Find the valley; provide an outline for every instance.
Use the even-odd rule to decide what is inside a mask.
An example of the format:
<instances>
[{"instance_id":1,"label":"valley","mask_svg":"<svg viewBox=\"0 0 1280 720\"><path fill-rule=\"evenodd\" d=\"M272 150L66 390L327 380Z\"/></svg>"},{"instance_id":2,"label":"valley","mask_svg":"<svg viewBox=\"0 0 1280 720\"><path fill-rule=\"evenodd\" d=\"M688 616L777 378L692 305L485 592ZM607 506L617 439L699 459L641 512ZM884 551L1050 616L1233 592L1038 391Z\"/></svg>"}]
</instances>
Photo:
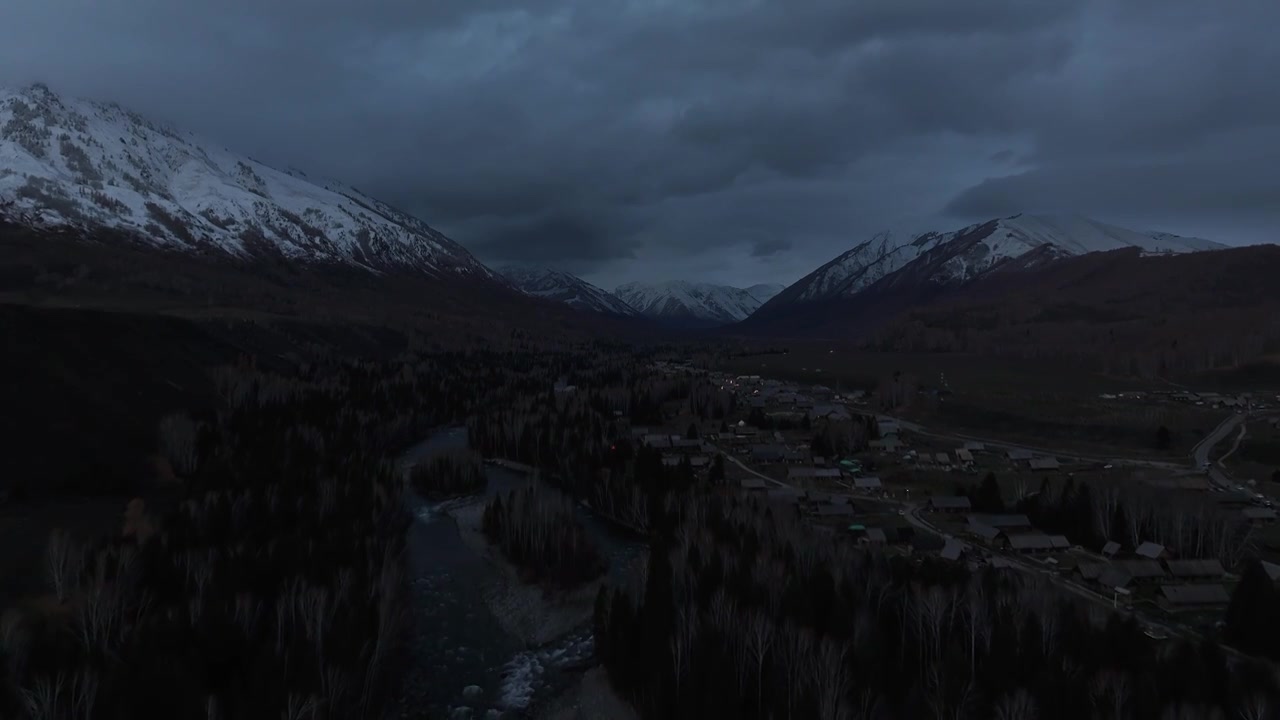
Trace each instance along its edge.
<instances>
[{"instance_id":1,"label":"valley","mask_svg":"<svg viewBox=\"0 0 1280 720\"><path fill-rule=\"evenodd\" d=\"M0 369L12 380L0 433L7 468L0 485L0 717L337 718L756 718L1089 717L1103 697L1141 718L1238 709L1275 694L1280 625L1269 611L1280 596L1280 425L1280 301L1276 247L1226 247L1202 238L1136 231L1076 216L1014 215L920 235L877 234L789 285L656 280L605 289L554 267L489 264L427 223L347 186L273 168L109 104L74 100L34 86L0 94Z\"/></svg>"}]
</instances>

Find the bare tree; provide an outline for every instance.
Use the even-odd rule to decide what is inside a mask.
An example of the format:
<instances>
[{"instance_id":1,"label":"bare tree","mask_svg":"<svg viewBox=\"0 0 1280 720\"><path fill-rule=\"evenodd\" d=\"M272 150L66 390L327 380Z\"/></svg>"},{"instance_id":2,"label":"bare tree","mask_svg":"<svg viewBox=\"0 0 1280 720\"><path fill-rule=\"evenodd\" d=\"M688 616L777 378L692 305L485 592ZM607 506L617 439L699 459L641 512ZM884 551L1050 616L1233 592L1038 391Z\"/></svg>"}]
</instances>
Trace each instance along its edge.
<instances>
[{"instance_id":1,"label":"bare tree","mask_svg":"<svg viewBox=\"0 0 1280 720\"><path fill-rule=\"evenodd\" d=\"M1091 686L1091 695L1094 705L1099 717L1108 717L1114 720L1123 720L1128 717L1127 708L1129 702L1130 686L1128 674L1122 671L1108 670L1100 673L1095 677Z\"/></svg>"},{"instance_id":2,"label":"bare tree","mask_svg":"<svg viewBox=\"0 0 1280 720\"><path fill-rule=\"evenodd\" d=\"M804 693L812 675L814 647L812 632L788 622L781 631L779 649L782 663L786 676L788 719L792 716L797 698Z\"/></svg>"},{"instance_id":3,"label":"bare tree","mask_svg":"<svg viewBox=\"0 0 1280 720\"><path fill-rule=\"evenodd\" d=\"M691 612L686 608L682 607L678 613L674 635L670 641L676 685L676 690L678 695L684 676L687 672L693 649L697 637L699 624L696 612Z\"/></svg>"},{"instance_id":4,"label":"bare tree","mask_svg":"<svg viewBox=\"0 0 1280 720\"><path fill-rule=\"evenodd\" d=\"M830 639L824 639L821 643L814 669L813 679L818 703L820 720L848 720L848 708L845 698L848 691L848 676L844 664L846 649Z\"/></svg>"},{"instance_id":5,"label":"bare tree","mask_svg":"<svg viewBox=\"0 0 1280 720\"><path fill-rule=\"evenodd\" d=\"M46 571L55 594L59 602L66 602L80 570L80 551L68 533L60 529L56 529L51 532L49 543L46 550Z\"/></svg>"},{"instance_id":6,"label":"bare tree","mask_svg":"<svg viewBox=\"0 0 1280 720\"><path fill-rule=\"evenodd\" d=\"M1011 693L1003 696L997 703L993 709L994 713L993 720L1035 720L1038 715L1038 709L1033 696L1026 689L1019 688Z\"/></svg>"},{"instance_id":7,"label":"bare tree","mask_svg":"<svg viewBox=\"0 0 1280 720\"><path fill-rule=\"evenodd\" d=\"M760 611L753 611L747 619L744 628L747 647L754 661L757 683L757 708L759 713L762 707L762 693L765 662L774 645L774 628L772 619Z\"/></svg>"},{"instance_id":8,"label":"bare tree","mask_svg":"<svg viewBox=\"0 0 1280 720\"><path fill-rule=\"evenodd\" d=\"M1268 696L1260 692L1256 692L1242 699L1237 709L1237 714L1240 720L1268 720L1271 716L1271 701Z\"/></svg>"},{"instance_id":9,"label":"bare tree","mask_svg":"<svg viewBox=\"0 0 1280 720\"><path fill-rule=\"evenodd\" d=\"M185 414L175 413L164 417L160 422L158 431L160 452L176 473L182 476L188 476L195 471L197 460L196 446L199 429L198 424Z\"/></svg>"}]
</instances>

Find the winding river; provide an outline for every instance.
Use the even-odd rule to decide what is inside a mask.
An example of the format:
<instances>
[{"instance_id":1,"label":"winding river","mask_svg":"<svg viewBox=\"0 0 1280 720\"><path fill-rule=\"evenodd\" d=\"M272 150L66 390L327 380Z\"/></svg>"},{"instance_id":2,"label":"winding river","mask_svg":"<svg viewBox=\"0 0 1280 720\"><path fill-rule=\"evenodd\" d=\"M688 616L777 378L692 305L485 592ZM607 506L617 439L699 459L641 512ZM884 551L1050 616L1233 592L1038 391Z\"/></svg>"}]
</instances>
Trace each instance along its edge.
<instances>
[{"instance_id":1,"label":"winding river","mask_svg":"<svg viewBox=\"0 0 1280 720\"><path fill-rule=\"evenodd\" d=\"M455 521L447 514L448 504L431 504L416 498L408 540L412 616L409 627L414 636L409 670L400 702L400 718L472 717L529 718L536 707L568 688L577 673L591 665L594 649L589 626L534 649L507 634L484 601L485 588L496 581L498 570L478 558L462 539ZM622 537L608 524L581 506L577 514L610 566L611 582L626 581L623 575L644 549L643 543ZM468 447L466 428L451 428L440 431L402 455L400 462L406 469L424 458L440 452ZM487 496L508 491L535 481L522 474L486 464Z\"/></svg>"}]
</instances>

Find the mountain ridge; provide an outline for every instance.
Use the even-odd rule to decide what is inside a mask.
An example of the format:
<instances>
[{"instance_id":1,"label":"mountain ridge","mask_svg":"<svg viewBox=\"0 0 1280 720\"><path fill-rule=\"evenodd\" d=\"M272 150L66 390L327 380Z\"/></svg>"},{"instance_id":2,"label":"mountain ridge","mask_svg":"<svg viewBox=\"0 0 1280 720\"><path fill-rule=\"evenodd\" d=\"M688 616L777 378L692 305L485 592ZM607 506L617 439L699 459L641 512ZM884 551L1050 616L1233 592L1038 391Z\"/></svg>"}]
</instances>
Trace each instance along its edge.
<instances>
[{"instance_id":1,"label":"mountain ridge","mask_svg":"<svg viewBox=\"0 0 1280 720\"><path fill-rule=\"evenodd\" d=\"M314 183L298 170L282 171L145 118L116 104L60 96L38 83L19 90L0 88L0 212L13 222L33 227L115 231L147 245L184 252L215 253L241 258L274 253L296 262L344 264L374 272L411 271L437 276L462 277L510 287L508 281L476 259L468 250L422 221L358 190L335 182Z\"/></svg>"},{"instance_id":2,"label":"mountain ridge","mask_svg":"<svg viewBox=\"0 0 1280 720\"><path fill-rule=\"evenodd\" d=\"M625 316L640 316L639 312L617 296L570 273L549 268L521 266L506 266L498 269L520 291L531 296L557 301L582 310Z\"/></svg>"}]
</instances>

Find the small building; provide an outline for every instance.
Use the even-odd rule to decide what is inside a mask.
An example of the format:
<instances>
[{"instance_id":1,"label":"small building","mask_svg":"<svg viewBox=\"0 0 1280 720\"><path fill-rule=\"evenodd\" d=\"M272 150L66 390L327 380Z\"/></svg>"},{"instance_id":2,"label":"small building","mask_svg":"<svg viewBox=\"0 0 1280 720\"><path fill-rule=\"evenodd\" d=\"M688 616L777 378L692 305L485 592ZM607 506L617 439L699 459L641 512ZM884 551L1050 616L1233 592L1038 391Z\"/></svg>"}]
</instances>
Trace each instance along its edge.
<instances>
[{"instance_id":1,"label":"small building","mask_svg":"<svg viewBox=\"0 0 1280 720\"><path fill-rule=\"evenodd\" d=\"M1033 454L1030 450L1020 449L1011 449L1007 451L1007 458L1013 462L1022 462L1029 461L1033 458Z\"/></svg>"},{"instance_id":2,"label":"small building","mask_svg":"<svg viewBox=\"0 0 1280 720\"><path fill-rule=\"evenodd\" d=\"M1034 471L1044 471L1059 470L1061 466L1058 460L1053 457L1037 457L1030 459L1030 469Z\"/></svg>"},{"instance_id":3,"label":"small building","mask_svg":"<svg viewBox=\"0 0 1280 720\"><path fill-rule=\"evenodd\" d=\"M974 463L974 458L971 451L963 448L955 450L955 454L958 461L962 463Z\"/></svg>"},{"instance_id":4,"label":"small building","mask_svg":"<svg viewBox=\"0 0 1280 720\"><path fill-rule=\"evenodd\" d=\"M854 489L862 491L877 491L883 489L882 483L879 477L870 476L868 477L855 478L853 481Z\"/></svg>"},{"instance_id":5,"label":"small building","mask_svg":"<svg viewBox=\"0 0 1280 720\"><path fill-rule=\"evenodd\" d=\"M1206 580L1221 580L1226 574L1221 562L1216 559L1182 559L1180 560L1166 560L1163 565L1170 575L1177 580L1181 581Z\"/></svg>"},{"instance_id":6,"label":"small building","mask_svg":"<svg viewBox=\"0 0 1280 720\"><path fill-rule=\"evenodd\" d=\"M950 458L947 452L937 452L935 454L936 462L941 465L945 465L950 464Z\"/></svg>"},{"instance_id":7,"label":"small building","mask_svg":"<svg viewBox=\"0 0 1280 720\"><path fill-rule=\"evenodd\" d=\"M787 473L787 478L788 482L801 482L809 480L824 479L832 480L841 478L841 471L836 468L796 467L789 467Z\"/></svg>"},{"instance_id":8,"label":"small building","mask_svg":"<svg viewBox=\"0 0 1280 720\"><path fill-rule=\"evenodd\" d=\"M894 421L881 421L877 423L877 428L882 439L892 436L896 436L901 434L901 428L900 424Z\"/></svg>"},{"instance_id":9,"label":"small building","mask_svg":"<svg viewBox=\"0 0 1280 720\"><path fill-rule=\"evenodd\" d=\"M884 530L880 528L866 528L858 541L860 545L875 547L882 547L888 543L888 539Z\"/></svg>"},{"instance_id":10,"label":"small building","mask_svg":"<svg viewBox=\"0 0 1280 720\"><path fill-rule=\"evenodd\" d=\"M1153 542L1142 542L1134 552L1138 556L1152 560L1161 560L1170 556L1164 546Z\"/></svg>"},{"instance_id":11,"label":"small building","mask_svg":"<svg viewBox=\"0 0 1280 720\"><path fill-rule=\"evenodd\" d=\"M967 452L973 453L974 452L985 452L985 444L980 442L972 441L968 441L964 443L963 449Z\"/></svg>"},{"instance_id":12,"label":"small building","mask_svg":"<svg viewBox=\"0 0 1280 720\"><path fill-rule=\"evenodd\" d=\"M769 464L782 462L785 457L785 450L779 446L773 445L756 445L751 448L751 458L753 462Z\"/></svg>"},{"instance_id":13,"label":"small building","mask_svg":"<svg viewBox=\"0 0 1280 720\"><path fill-rule=\"evenodd\" d=\"M1122 590L1127 590L1134 578L1123 569L1118 567L1103 567L1098 573L1096 577L1096 581L1099 586L1105 590L1109 591Z\"/></svg>"},{"instance_id":14,"label":"small building","mask_svg":"<svg viewBox=\"0 0 1280 720\"><path fill-rule=\"evenodd\" d=\"M1280 565L1265 561L1261 561L1261 565L1273 584L1280 583Z\"/></svg>"},{"instance_id":15,"label":"small building","mask_svg":"<svg viewBox=\"0 0 1280 720\"><path fill-rule=\"evenodd\" d=\"M672 448L672 441L670 436L665 434L648 434L643 437L643 442L651 448L660 449L668 449Z\"/></svg>"},{"instance_id":16,"label":"small building","mask_svg":"<svg viewBox=\"0 0 1280 720\"><path fill-rule=\"evenodd\" d=\"M1167 610L1180 610L1229 605L1230 595L1224 586L1220 584L1185 584L1183 585L1165 585L1160 588L1160 594L1157 598L1157 603Z\"/></svg>"},{"instance_id":17,"label":"small building","mask_svg":"<svg viewBox=\"0 0 1280 720\"><path fill-rule=\"evenodd\" d=\"M767 491L767 497L770 502L781 504L789 504L794 505L799 503L803 497L803 493L791 488L775 488Z\"/></svg>"},{"instance_id":18,"label":"small building","mask_svg":"<svg viewBox=\"0 0 1280 720\"><path fill-rule=\"evenodd\" d=\"M1107 541L1101 549L1101 555L1108 558L1112 558L1120 551L1121 547L1119 543L1114 541Z\"/></svg>"},{"instance_id":19,"label":"small building","mask_svg":"<svg viewBox=\"0 0 1280 720\"><path fill-rule=\"evenodd\" d=\"M1111 567L1122 570L1134 580L1143 584L1150 584L1158 582L1166 578L1166 572L1164 568L1159 562L1152 560L1125 560L1112 563Z\"/></svg>"},{"instance_id":20,"label":"small building","mask_svg":"<svg viewBox=\"0 0 1280 720\"><path fill-rule=\"evenodd\" d=\"M1254 524L1264 524L1272 522L1277 519L1277 512L1274 508L1256 507L1244 508L1241 512L1247 522Z\"/></svg>"},{"instance_id":21,"label":"small building","mask_svg":"<svg viewBox=\"0 0 1280 720\"><path fill-rule=\"evenodd\" d=\"M745 490L762 490L766 488L767 484L763 479L755 477L741 479L741 488Z\"/></svg>"},{"instance_id":22,"label":"small building","mask_svg":"<svg viewBox=\"0 0 1280 720\"><path fill-rule=\"evenodd\" d=\"M967 549L963 543L954 539L948 539L940 552L940 556L944 559L948 560L957 561L963 557Z\"/></svg>"},{"instance_id":23,"label":"small building","mask_svg":"<svg viewBox=\"0 0 1280 720\"><path fill-rule=\"evenodd\" d=\"M1052 535L1036 532L1029 533L1011 534L1006 535L1009 549L1021 553L1043 553L1070 548L1070 543L1066 537L1061 535Z\"/></svg>"},{"instance_id":24,"label":"small building","mask_svg":"<svg viewBox=\"0 0 1280 720\"><path fill-rule=\"evenodd\" d=\"M969 525L978 524L985 525L1006 531L1023 530L1030 530L1034 528L1028 517L1024 514L975 514L968 517Z\"/></svg>"},{"instance_id":25,"label":"small building","mask_svg":"<svg viewBox=\"0 0 1280 720\"><path fill-rule=\"evenodd\" d=\"M991 547L1002 547L1006 544L1004 535L1000 529L984 524L970 521L968 531L980 539L987 545Z\"/></svg>"},{"instance_id":26,"label":"small building","mask_svg":"<svg viewBox=\"0 0 1280 720\"><path fill-rule=\"evenodd\" d=\"M932 496L928 501L928 507L932 510L941 512L954 513L966 512L971 510L971 504L969 498L964 496Z\"/></svg>"},{"instance_id":27,"label":"small building","mask_svg":"<svg viewBox=\"0 0 1280 720\"><path fill-rule=\"evenodd\" d=\"M817 505L813 508L813 513L820 517L850 517L855 514L855 510L854 506L848 503L829 503Z\"/></svg>"},{"instance_id":28,"label":"small building","mask_svg":"<svg viewBox=\"0 0 1280 720\"><path fill-rule=\"evenodd\" d=\"M822 456L814 456L812 459L812 464L816 466L826 466L826 458Z\"/></svg>"}]
</instances>

